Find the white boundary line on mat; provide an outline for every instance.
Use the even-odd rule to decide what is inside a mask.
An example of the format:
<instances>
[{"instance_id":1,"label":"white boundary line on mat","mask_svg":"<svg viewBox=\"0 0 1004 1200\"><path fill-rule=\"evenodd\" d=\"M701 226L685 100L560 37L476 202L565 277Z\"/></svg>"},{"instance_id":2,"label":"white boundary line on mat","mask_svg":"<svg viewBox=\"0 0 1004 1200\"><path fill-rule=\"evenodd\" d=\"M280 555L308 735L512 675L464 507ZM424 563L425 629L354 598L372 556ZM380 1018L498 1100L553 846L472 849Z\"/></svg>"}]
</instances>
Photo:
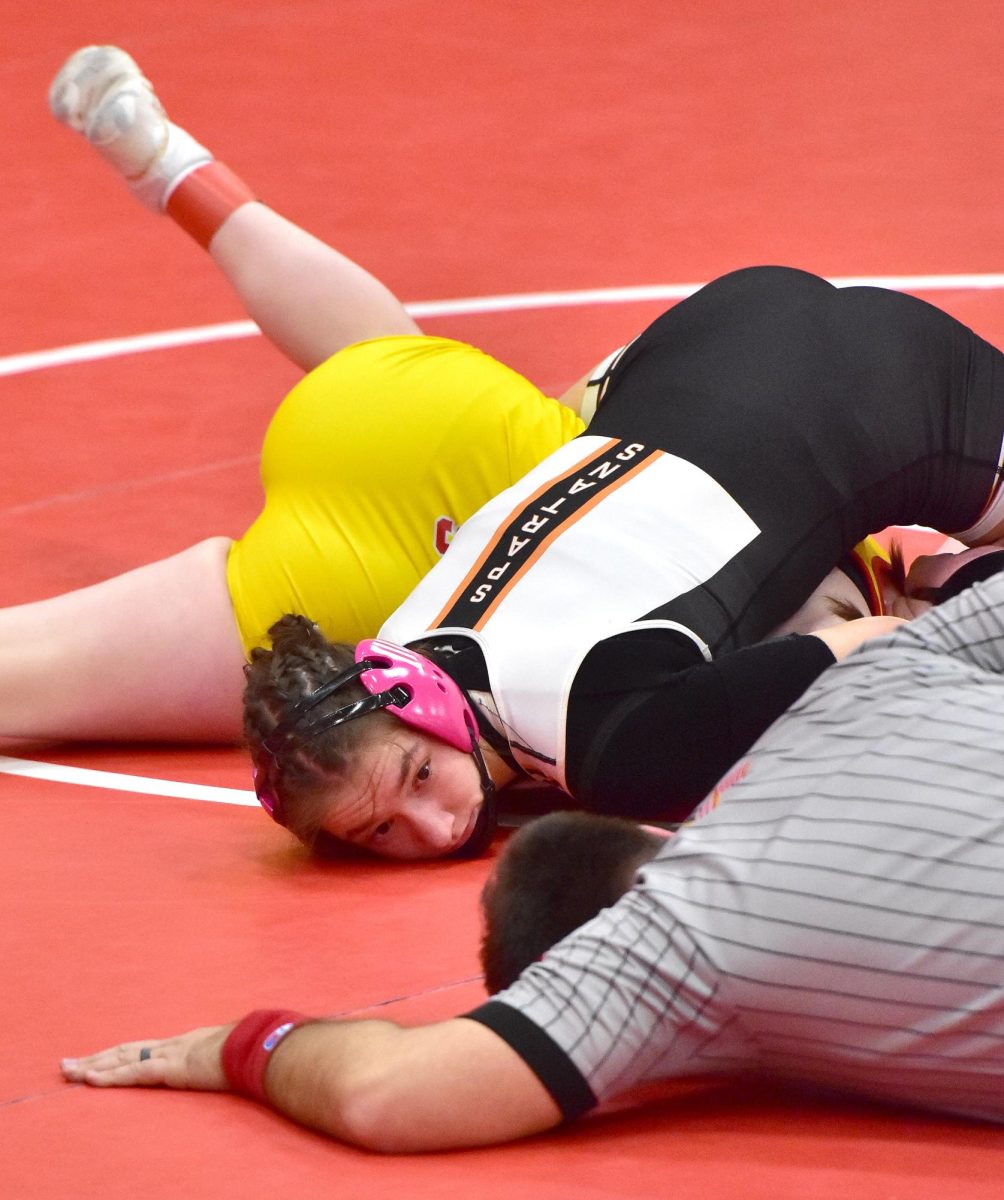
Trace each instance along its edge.
<instances>
[{"instance_id":1,"label":"white boundary line on mat","mask_svg":"<svg viewBox=\"0 0 1004 1200\"><path fill-rule=\"evenodd\" d=\"M44 780L50 782L79 785L112 790L164 796L251 807L258 806L254 791L144 777L17 758L8 756L0 756L0 773Z\"/></svg>"},{"instance_id":2,"label":"white boundary line on mat","mask_svg":"<svg viewBox=\"0 0 1004 1200\"><path fill-rule=\"evenodd\" d=\"M256 336L261 332L250 319L232 322L107 339L0 357L0 377L13 375L65 365L133 354ZM606 288L574 291L515 294L407 303L406 308L415 319L529 310L681 299L703 286L695 283ZM901 291L996 290L1004 288L1004 273L834 277L829 281L839 286L879 286Z\"/></svg>"}]
</instances>

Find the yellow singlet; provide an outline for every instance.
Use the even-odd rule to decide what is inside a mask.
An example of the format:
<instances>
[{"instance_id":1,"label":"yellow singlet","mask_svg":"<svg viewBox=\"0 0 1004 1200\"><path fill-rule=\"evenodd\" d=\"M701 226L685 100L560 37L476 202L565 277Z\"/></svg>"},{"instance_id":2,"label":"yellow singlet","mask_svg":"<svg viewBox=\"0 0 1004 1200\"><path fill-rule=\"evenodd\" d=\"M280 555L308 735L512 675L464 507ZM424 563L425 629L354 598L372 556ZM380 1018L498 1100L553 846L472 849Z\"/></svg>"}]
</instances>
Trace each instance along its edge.
<instances>
[{"instance_id":1,"label":"yellow singlet","mask_svg":"<svg viewBox=\"0 0 1004 1200\"><path fill-rule=\"evenodd\" d=\"M841 564L862 591L868 604L871 615L886 615L883 597L883 581L890 573L891 558L889 553L874 536L869 535L849 551L849 561Z\"/></svg>"},{"instance_id":2,"label":"yellow singlet","mask_svg":"<svg viewBox=\"0 0 1004 1200\"><path fill-rule=\"evenodd\" d=\"M302 613L318 623L330 639L351 642L376 634L382 623L441 556L458 524L584 428L576 414L546 396L520 375L471 346L441 338L402 335L350 345L306 376L283 400L267 431L262 452L263 512L230 551L226 575L245 652L268 643L267 628L286 612Z\"/></svg>"}]
</instances>

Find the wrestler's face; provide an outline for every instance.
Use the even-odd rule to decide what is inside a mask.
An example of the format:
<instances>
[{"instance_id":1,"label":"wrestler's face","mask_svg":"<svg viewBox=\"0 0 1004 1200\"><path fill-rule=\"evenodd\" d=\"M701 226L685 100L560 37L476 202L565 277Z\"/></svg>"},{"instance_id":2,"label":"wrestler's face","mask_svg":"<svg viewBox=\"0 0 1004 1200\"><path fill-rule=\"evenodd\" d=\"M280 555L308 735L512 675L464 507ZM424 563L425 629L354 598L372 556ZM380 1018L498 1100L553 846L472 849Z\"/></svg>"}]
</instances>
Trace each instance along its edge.
<instances>
[{"instance_id":1,"label":"wrestler's face","mask_svg":"<svg viewBox=\"0 0 1004 1200\"><path fill-rule=\"evenodd\" d=\"M467 841L475 826L483 801L478 770L472 756L417 730L404 726L387 740L373 739L362 748L356 768L340 789L322 828L331 836L389 858L416 859L440 857L453 853Z\"/></svg>"},{"instance_id":2,"label":"wrestler's face","mask_svg":"<svg viewBox=\"0 0 1004 1200\"><path fill-rule=\"evenodd\" d=\"M1001 546L993 545L964 550L957 553L945 553L918 556L911 565L906 577L904 593L894 598L891 607L891 614L909 619L917 616L932 607L931 590L940 588L965 564L986 554L1000 552Z\"/></svg>"}]
</instances>

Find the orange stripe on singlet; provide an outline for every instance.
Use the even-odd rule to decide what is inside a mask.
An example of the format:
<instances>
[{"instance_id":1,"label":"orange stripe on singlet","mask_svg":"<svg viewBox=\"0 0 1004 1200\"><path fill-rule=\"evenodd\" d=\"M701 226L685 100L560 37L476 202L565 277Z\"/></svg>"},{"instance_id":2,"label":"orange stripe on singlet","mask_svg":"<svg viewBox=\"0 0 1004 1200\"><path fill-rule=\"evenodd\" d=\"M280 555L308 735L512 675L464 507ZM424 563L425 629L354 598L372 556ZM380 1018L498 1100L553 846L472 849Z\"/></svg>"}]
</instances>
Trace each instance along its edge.
<instances>
[{"instance_id":1,"label":"orange stripe on singlet","mask_svg":"<svg viewBox=\"0 0 1004 1200\"><path fill-rule=\"evenodd\" d=\"M656 451L628 470L615 482L607 484L588 500L582 503L570 517L562 519L506 581L471 628L479 631L511 589L540 558L547 548L563 533L570 528L614 490L618 489L662 457L662 452ZM527 509L545 492L562 480L566 480L606 453L622 439L608 439L600 449L581 460L572 468L559 477L553 477L523 502L511 511L503 527L506 532L493 538L439 613L431 628L436 628L471 584L491 554L500 543L503 536L510 536L509 528L518 513Z\"/></svg>"},{"instance_id":2,"label":"orange stripe on singlet","mask_svg":"<svg viewBox=\"0 0 1004 1200\"><path fill-rule=\"evenodd\" d=\"M507 529L519 512L531 505L558 482L581 470L610 450L621 439L609 438L599 448L579 461L562 475L550 478L528 497L511 510L504 523L500 523L499 529ZM457 602L501 541L502 534L498 533L488 544L443 607L430 628L437 628L443 618Z\"/></svg>"}]
</instances>

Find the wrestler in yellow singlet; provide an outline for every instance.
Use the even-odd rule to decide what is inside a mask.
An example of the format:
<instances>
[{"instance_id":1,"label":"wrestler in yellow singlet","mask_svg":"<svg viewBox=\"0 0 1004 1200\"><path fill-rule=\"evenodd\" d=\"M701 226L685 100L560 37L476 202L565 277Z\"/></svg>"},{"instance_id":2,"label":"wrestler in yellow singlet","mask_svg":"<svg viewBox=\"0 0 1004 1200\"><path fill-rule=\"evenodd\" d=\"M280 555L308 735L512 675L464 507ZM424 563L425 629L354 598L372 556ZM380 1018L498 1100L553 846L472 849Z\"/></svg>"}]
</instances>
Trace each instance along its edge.
<instances>
[{"instance_id":1,"label":"wrestler in yellow singlet","mask_svg":"<svg viewBox=\"0 0 1004 1200\"><path fill-rule=\"evenodd\" d=\"M329 638L350 643L373 634L444 552L456 525L584 428L574 412L547 397L523 377L474 347L446 339L422 336L394 336L350 345L307 375L284 399L268 429L262 451L263 510L244 536L234 543L228 559L228 584L245 652L268 643L267 628L286 612L302 613L317 622Z\"/></svg>"}]
</instances>

